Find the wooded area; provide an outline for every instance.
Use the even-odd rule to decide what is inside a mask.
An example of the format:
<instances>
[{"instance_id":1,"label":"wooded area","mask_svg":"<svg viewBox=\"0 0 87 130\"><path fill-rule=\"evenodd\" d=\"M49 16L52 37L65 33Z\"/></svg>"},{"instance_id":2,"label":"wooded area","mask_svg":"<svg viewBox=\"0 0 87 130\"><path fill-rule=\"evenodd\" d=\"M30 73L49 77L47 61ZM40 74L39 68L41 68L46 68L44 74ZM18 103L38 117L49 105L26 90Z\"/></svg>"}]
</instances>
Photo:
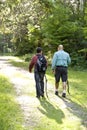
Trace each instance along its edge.
<instances>
[{"instance_id":1,"label":"wooded area","mask_svg":"<svg viewBox=\"0 0 87 130\"><path fill-rule=\"evenodd\" d=\"M30 53L34 53L33 52L37 46L39 46L43 47L45 53L48 57L54 53L54 51L56 51L58 44L63 44L66 51L70 53L72 60L72 66L75 66L74 65L86 68L87 64L87 1L85 0L0 0L0 53L13 52L17 54L15 55L22 55Z\"/></svg>"}]
</instances>

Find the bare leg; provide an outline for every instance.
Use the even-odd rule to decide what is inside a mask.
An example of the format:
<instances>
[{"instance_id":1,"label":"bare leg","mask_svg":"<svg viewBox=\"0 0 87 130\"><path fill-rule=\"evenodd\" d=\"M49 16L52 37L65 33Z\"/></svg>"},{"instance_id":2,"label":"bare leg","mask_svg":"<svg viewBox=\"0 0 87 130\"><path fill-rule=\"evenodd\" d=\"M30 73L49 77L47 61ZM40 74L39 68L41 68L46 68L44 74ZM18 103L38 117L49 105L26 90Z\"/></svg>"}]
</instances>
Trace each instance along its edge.
<instances>
[{"instance_id":1,"label":"bare leg","mask_svg":"<svg viewBox=\"0 0 87 130\"><path fill-rule=\"evenodd\" d=\"M58 94L59 82L57 84L55 81L55 95L59 95Z\"/></svg>"},{"instance_id":2,"label":"bare leg","mask_svg":"<svg viewBox=\"0 0 87 130\"><path fill-rule=\"evenodd\" d=\"M59 81L57 84L55 81L55 90L58 90L59 86Z\"/></svg>"},{"instance_id":3,"label":"bare leg","mask_svg":"<svg viewBox=\"0 0 87 130\"><path fill-rule=\"evenodd\" d=\"M65 92L66 90L66 82L64 82L62 83L63 89Z\"/></svg>"},{"instance_id":4,"label":"bare leg","mask_svg":"<svg viewBox=\"0 0 87 130\"><path fill-rule=\"evenodd\" d=\"M63 91L62 96L65 97L66 97L66 82L64 82L62 83L63 89Z\"/></svg>"}]
</instances>

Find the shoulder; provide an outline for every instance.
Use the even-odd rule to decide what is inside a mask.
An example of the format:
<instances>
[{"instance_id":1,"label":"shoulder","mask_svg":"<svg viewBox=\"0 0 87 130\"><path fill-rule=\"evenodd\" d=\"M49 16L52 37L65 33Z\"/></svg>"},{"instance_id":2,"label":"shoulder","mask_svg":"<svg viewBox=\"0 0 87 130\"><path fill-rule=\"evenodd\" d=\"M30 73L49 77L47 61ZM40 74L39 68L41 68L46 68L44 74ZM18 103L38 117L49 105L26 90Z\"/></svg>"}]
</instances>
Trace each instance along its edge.
<instances>
[{"instance_id":1,"label":"shoulder","mask_svg":"<svg viewBox=\"0 0 87 130\"><path fill-rule=\"evenodd\" d=\"M69 53L65 51L64 52L67 57L69 57Z\"/></svg>"},{"instance_id":2,"label":"shoulder","mask_svg":"<svg viewBox=\"0 0 87 130\"><path fill-rule=\"evenodd\" d=\"M37 58L37 55L35 55L31 58L33 59Z\"/></svg>"},{"instance_id":3,"label":"shoulder","mask_svg":"<svg viewBox=\"0 0 87 130\"><path fill-rule=\"evenodd\" d=\"M38 55L35 55L32 57L32 61L36 61L38 57L36 56Z\"/></svg>"}]
</instances>

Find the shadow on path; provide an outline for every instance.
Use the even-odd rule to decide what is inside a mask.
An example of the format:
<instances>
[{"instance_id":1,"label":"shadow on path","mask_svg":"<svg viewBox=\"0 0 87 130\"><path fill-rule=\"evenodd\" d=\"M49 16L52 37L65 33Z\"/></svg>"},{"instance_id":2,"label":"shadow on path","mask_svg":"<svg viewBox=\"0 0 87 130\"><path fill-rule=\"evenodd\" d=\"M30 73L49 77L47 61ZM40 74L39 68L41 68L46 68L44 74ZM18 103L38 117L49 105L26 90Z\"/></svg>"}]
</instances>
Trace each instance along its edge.
<instances>
[{"instance_id":1,"label":"shadow on path","mask_svg":"<svg viewBox=\"0 0 87 130\"><path fill-rule=\"evenodd\" d=\"M58 108L59 107L50 103L50 101L48 101L45 99L45 100L40 100L40 103L43 108L38 108L41 113L47 116L48 118L55 120L57 123L61 124L62 123L63 123L62 120L65 116L64 116L64 113ZM43 109L44 108L44 109Z\"/></svg>"},{"instance_id":2,"label":"shadow on path","mask_svg":"<svg viewBox=\"0 0 87 130\"><path fill-rule=\"evenodd\" d=\"M70 98L69 100L67 99L63 99L63 100L67 107L68 111L71 111L69 112L76 116L80 119L81 119L81 123L86 129L87 130L87 108L83 106L83 107L77 103L73 102Z\"/></svg>"}]
</instances>

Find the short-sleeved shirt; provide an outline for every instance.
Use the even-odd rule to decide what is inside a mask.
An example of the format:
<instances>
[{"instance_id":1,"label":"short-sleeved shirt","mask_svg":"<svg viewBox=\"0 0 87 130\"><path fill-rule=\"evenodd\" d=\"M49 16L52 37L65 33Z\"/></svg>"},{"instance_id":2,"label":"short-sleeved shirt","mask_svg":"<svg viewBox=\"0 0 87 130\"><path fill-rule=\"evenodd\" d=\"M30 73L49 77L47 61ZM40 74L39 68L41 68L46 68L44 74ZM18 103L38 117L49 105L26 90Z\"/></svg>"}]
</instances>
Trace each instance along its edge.
<instances>
[{"instance_id":1,"label":"short-sleeved shirt","mask_svg":"<svg viewBox=\"0 0 87 130\"><path fill-rule=\"evenodd\" d=\"M68 53L63 50L58 50L60 51L55 52L52 60L52 69L55 69L57 65L58 66L60 66L69 67L67 66L71 63L71 59Z\"/></svg>"}]
</instances>

